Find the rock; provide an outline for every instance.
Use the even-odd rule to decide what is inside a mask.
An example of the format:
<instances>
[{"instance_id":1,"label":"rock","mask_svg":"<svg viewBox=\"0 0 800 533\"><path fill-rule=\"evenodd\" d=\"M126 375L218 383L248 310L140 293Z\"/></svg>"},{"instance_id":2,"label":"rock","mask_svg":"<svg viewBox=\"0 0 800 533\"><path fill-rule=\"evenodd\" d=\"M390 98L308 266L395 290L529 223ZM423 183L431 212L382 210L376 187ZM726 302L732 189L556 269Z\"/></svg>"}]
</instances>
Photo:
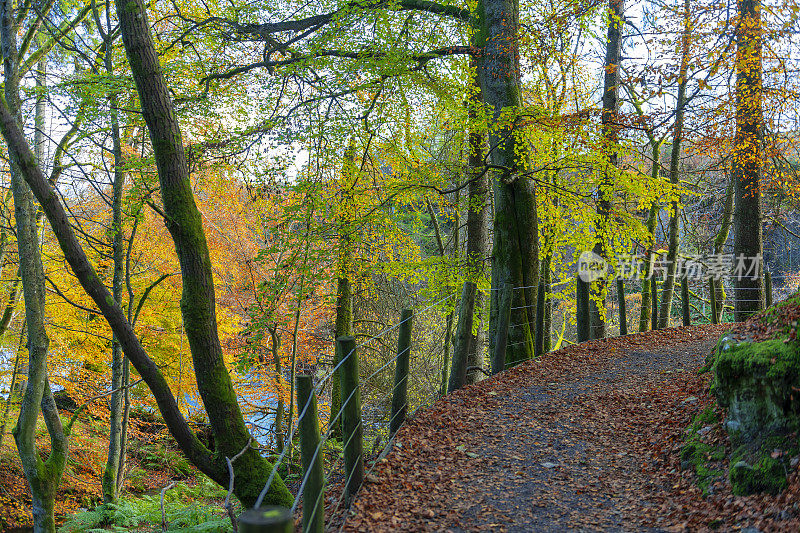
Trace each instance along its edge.
<instances>
[{"instance_id":1,"label":"rock","mask_svg":"<svg viewBox=\"0 0 800 533\"><path fill-rule=\"evenodd\" d=\"M745 495L757 492L778 493L787 486L786 475L790 457L797 454L796 444L792 445L787 435L800 428L800 399L793 390L800 384L800 342L785 343L781 338L758 342L736 341L722 337L712 367L714 375L712 390L721 406L727 408L728 414L725 426L735 451L731 454L729 477L734 494Z\"/></svg>"},{"instance_id":2,"label":"rock","mask_svg":"<svg viewBox=\"0 0 800 533\"><path fill-rule=\"evenodd\" d=\"M763 533L758 528L752 527L746 527L742 529L741 528L741 533Z\"/></svg>"},{"instance_id":3,"label":"rock","mask_svg":"<svg viewBox=\"0 0 800 533\"><path fill-rule=\"evenodd\" d=\"M745 442L767 434L778 434L796 428L800 419L800 398L795 398L793 387L800 383L800 346L796 343L785 343L780 338L762 342L740 343L726 351L720 350L714 363L715 378L713 389L721 406L728 408L728 422L738 423L738 436Z\"/></svg>"},{"instance_id":4,"label":"rock","mask_svg":"<svg viewBox=\"0 0 800 533\"><path fill-rule=\"evenodd\" d=\"M712 426L704 426L704 427L698 430L697 433L698 434L702 436L704 436L708 434L712 429Z\"/></svg>"},{"instance_id":5,"label":"rock","mask_svg":"<svg viewBox=\"0 0 800 533\"><path fill-rule=\"evenodd\" d=\"M59 410L74 412L79 406L76 400L68 394L66 390L62 389L61 390L54 392L53 395L54 400Z\"/></svg>"},{"instance_id":6,"label":"rock","mask_svg":"<svg viewBox=\"0 0 800 533\"><path fill-rule=\"evenodd\" d=\"M741 431L742 426L740 422L736 420L729 420L725 422L725 424L726 430L730 433L737 433Z\"/></svg>"},{"instance_id":7,"label":"rock","mask_svg":"<svg viewBox=\"0 0 800 533\"><path fill-rule=\"evenodd\" d=\"M800 461L800 457L793 457L790 461L790 466L793 468L797 466Z\"/></svg>"},{"instance_id":8,"label":"rock","mask_svg":"<svg viewBox=\"0 0 800 533\"><path fill-rule=\"evenodd\" d=\"M558 466L558 464L550 462L544 462L539 464L545 468L550 469L554 468Z\"/></svg>"},{"instance_id":9,"label":"rock","mask_svg":"<svg viewBox=\"0 0 800 533\"><path fill-rule=\"evenodd\" d=\"M695 396L690 396L686 398L681 402L682 405L693 404L697 402L698 398Z\"/></svg>"},{"instance_id":10,"label":"rock","mask_svg":"<svg viewBox=\"0 0 800 533\"><path fill-rule=\"evenodd\" d=\"M730 468L729 477L733 494L741 496L762 492L773 494L781 492L788 484L785 470L781 462L768 456L763 456L752 466L744 460L739 460Z\"/></svg>"}]
</instances>

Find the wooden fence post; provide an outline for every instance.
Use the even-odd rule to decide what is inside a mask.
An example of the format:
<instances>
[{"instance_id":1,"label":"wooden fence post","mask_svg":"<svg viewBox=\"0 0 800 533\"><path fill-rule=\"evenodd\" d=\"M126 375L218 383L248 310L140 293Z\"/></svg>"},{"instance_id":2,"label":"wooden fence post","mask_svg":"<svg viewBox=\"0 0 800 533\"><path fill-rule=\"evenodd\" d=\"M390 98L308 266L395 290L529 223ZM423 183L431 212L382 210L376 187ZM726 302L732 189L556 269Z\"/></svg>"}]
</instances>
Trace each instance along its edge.
<instances>
[{"instance_id":1,"label":"wooden fence post","mask_svg":"<svg viewBox=\"0 0 800 533\"><path fill-rule=\"evenodd\" d=\"M773 302L773 289L772 282L771 273L767 271L764 275L765 277L765 287L766 307L772 306Z\"/></svg>"},{"instance_id":2,"label":"wooden fence post","mask_svg":"<svg viewBox=\"0 0 800 533\"><path fill-rule=\"evenodd\" d=\"M297 406L300 413L305 412L299 421L301 458L303 469L303 474L306 480L303 492L303 513L302 520L304 533L309 532L320 533L324 531L324 484L323 459L322 452L318 450L320 443L320 435L316 396L311 375L298 375L296 379L297 385Z\"/></svg>"},{"instance_id":3,"label":"wooden fence post","mask_svg":"<svg viewBox=\"0 0 800 533\"><path fill-rule=\"evenodd\" d=\"M492 374L495 375L503 371L505 367L507 344L513 296L513 285L506 283L503 287L500 294L497 323L497 328L495 338L495 344L492 355Z\"/></svg>"},{"instance_id":4,"label":"wooden fence post","mask_svg":"<svg viewBox=\"0 0 800 533\"><path fill-rule=\"evenodd\" d=\"M654 274L651 277L651 330L658 330L658 316L659 312L658 297L658 284L657 279Z\"/></svg>"},{"instance_id":5,"label":"wooden fence post","mask_svg":"<svg viewBox=\"0 0 800 533\"><path fill-rule=\"evenodd\" d=\"M396 362L390 424L390 438L394 435L405 420L407 412L407 394L410 363L413 311L405 308L401 313L401 320L398 334L397 357Z\"/></svg>"},{"instance_id":6,"label":"wooden fence post","mask_svg":"<svg viewBox=\"0 0 800 533\"><path fill-rule=\"evenodd\" d=\"M264 506L255 509L250 509L246 510L239 516L238 523L238 529L239 533L294 533L294 522L291 514L290 509L282 507Z\"/></svg>"},{"instance_id":7,"label":"wooden fence post","mask_svg":"<svg viewBox=\"0 0 800 533\"><path fill-rule=\"evenodd\" d=\"M477 288L475 283L467 281L463 285L461 304L455 342L455 347L452 359L452 365L448 388L448 393L452 392L463 387L466 380L466 374L468 358L472 337L472 330L476 290Z\"/></svg>"},{"instance_id":8,"label":"wooden fence post","mask_svg":"<svg viewBox=\"0 0 800 533\"><path fill-rule=\"evenodd\" d=\"M711 324L719 324L719 319L720 319L718 311L717 298L715 287L714 278L709 278L710 308L711 306Z\"/></svg>"},{"instance_id":9,"label":"wooden fence post","mask_svg":"<svg viewBox=\"0 0 800 533\"><path fill-rule=\"evenodd\" d=\"M359 370L358 357L354 336L344 336L337 339L341 349L342 363L340 371L343 411L342 409L342 427L343 431L346 484L346 506L350 504L352 497L358 490L364 479L363 430L361 418L361 402L359 384Z\"/></svg>"},{"instance_id":10,"label":"wooden fence post","mask_svg":"<svg viewBox=\"0 0 800 533\"><path fill-rule=\"evenodd\" d=\"M590 340L590 322L589 315L590 311L589 292L589 283L583 280L578 273L577 278L576 298L577 308L576 312L577 332L577 336L578 342L584 342Z\"/></svg>"},{"instance_id":11,"label":"wooden fence post","mask_svg":"<svg viewBox=\"0 0 800 533\"><path fill-rule=\"evenodd\" d=\"M618 276L616 279L616 284L619 303L620 332L620 335L627 335L626 303L625 296L625 289L624 280Z\"/></svg>"},{"instance_id":12,"label":"wooden fence post","mask_svg":"<svg viewBox=\"0 0 800 533\"><path fill-rule=\"evenodd\" d=\"M440 388L439 393L441 397L447 394L447 390L449 374L451 348L452 342L452 332L454 309L448 313L446 320L446 327L443 358L443 362L440 379Z\"/></svg>"},{"instance_id":13,"label":"wooden fence post","mask_svg":"<svg viewBox=\"0 0 800 533\"><path fill-rule=\"evenodd\" d=\"M681 281L681 294L682 304L683 326L691 326L690 302L689 301L690 295L688 283L688 279L684 271Z\"/></svg>"},{"instance_id":14,"label":"wooden fence post","mask_svg":"<svg viewBox=\"0 0 800 533\"><path fill-rule=\"evenodd\" d=\"M538 286L537 295L536 318L535 336L534 353L534 357L540 357L544 350L544 333L545 297L545 284L541 281Z\"/></svg>"}]
</instances>

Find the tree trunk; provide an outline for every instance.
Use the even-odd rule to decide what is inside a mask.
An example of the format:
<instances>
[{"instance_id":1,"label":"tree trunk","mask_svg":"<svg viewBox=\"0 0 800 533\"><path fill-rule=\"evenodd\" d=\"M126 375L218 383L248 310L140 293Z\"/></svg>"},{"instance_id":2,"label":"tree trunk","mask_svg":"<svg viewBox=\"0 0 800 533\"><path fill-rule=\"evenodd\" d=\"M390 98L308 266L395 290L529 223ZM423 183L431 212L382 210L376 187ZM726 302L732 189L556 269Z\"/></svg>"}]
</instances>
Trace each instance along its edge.
<instances>
[{"instance_id":1,"label":"tree trunk","mask_svg":"<svg viewBox=\"0 0 800 533\"><path fill-rule=\"evenodd\" d=\"M468 102L470 125L469 140L468 175L469 181L468 192L466 252L466 279L478 284L485 272L485 260L488 254L488 208L489 182L484 160L484 153L486 141L481 125L476 123L478 119L481 96L477 65L473 64L475 69L472 81L473 88ZM467 364L467 368L484 368L484 322L486 303L486 293L479 289L475 296L475 307L477 314L478 326L474 330L470 344ZM475 383L484 377L480 371L475 370L467 373L466 384Z\"/></svg>"},{"instance_id":2,"label":"tree trunk","mask_svg":"<svg viewBox=\"0 0 800 533\"><path fill-rule=\"evenodd\" d=\"M341 202L337 220L339 226L338 244L339 248L337 288L337 304L334 340L340 337L353 335L353 310L351 277L353 273L353 231L355 231L354 218L354 203L353 192L357 179L355 160L355 141L352 136L345 152L341 176ZM329 426L331 430L331 438L342 439L341 417L339 413L342 407L340 380L337 373L332 378L331 408L329 419ZM334 350L334 366L339 365L338 351Z\"/></svg>"},{"instance_id":3,"label":"tree trunk","mask_svg":"<svg viewBox=\"0 0 800 533\"><path fill-rule=\"evenodd\" d=\"M689 0L684 0L684 22L681 40L681 59L679 70L678 89L673 139L670 162L670 182L676 188L680 185L679 174L680 154L684 121L689 60L691 25ZM679 199L675 198L671 203L671 213L669 225L669 243L667 257L667 271L662 287L661 304L658 323L659 329L668 327L671 315L671 308L675 285L679 239Z\"/></svg>"},{"instance_id":4,"label":"tree trunk","mask_svg":"<svg viewBox=\"0 0 800 533\"><path fill-rule=\"evenodd\" d=\"M494 173L493 186L495 206L492 264L492 289L490 312L489 345L494 346L496 340L500 289L507 284L515 288L511 321L514 326L509 333L506 361L511 366L532 358L534 349L533 341L539 272L538 243L538 223L534 182L526 173L530 168L527 140L522 133L519 114L522 103L520 89L519 58L519 0L480 0L477 7L477 30L474 43L483 50L478 63L483 101L491 111L488 138L492 165L498 170Z\"/></svg>"},{"instance_id":5,"label":"tree trunk","mask_svg":"<svg viewBox=\"0 0 800 533\"><path fill-rule=\"evenodd\" d=\"M757 260L755 280L750 276L734 276L735 298L735 321L742 321L763 307L763 292L760 260L763 249L762 238L762 215L760 201L760 182L763 160L762 145L763 121L762 100L762 45L761 0L737 0L740 20L736 28L737 49L736 56L736 131L733 154L732 178L735 183L735 215L734 258L745 257L748 263Z\"/></svg>"},{"instance_id":6,"label":"tree trunk","mask_svg":"<svg viewBox=\"0 0 800 533\"><path fill-rule=\"evenodd\" d=\"M0 422L0 449L2 449L2 445L6 432L7 423L10 415L10 409L11 405L15 400L16 381L18 376L19 368L21 362L26 332L26 323L24 319L20 331L19 344L16 351L9 392L5 402L2 422Z\"/></svg>"},{"instance_id":7,"label":"tree trunk","mask_svg":"<svg viewBox=\"0 0 800 533\"><path fill-rule=\"evenodd\" d=\"M58 197L39 168L18 123L5 100L0 103L0 129L23 176L42 205L63 252L76 277L106 318L125 352L153 393L166 424L188 458L203 472L220 484L227 486L229 479L225 457L232 457L248 446L250 439L223 360L216 326L214 289L209 254L200 214L195 205L179 128L150 33L144 5L141 0L119 1L117 7L121 30L153 146L168 229L174 239L183 277L182 311L196 371L197 382L218 446L214 454L203 446L179 411L175 399L157 366L146 354L122 310L99 279L71 229L68 217ZM255 503L273 467L253 449L249 447L234 464L235 482L234 493L245 506ZM293 499L280 478L276 476L264 500L268 504L291 505Z\"/></svg>"},{"instance_id":8,"label":"tree trunk","mask_svg":"<svg viewBox=\"0 0 800 533\"><path fill-rule=\"evenodd\" d=\"M624 25L624 0L609 0L608 10L609 22L607 33L607 44L604 68L603 107L601 121L606 153L606 168L598 188L596 238L593 252L606 260L610 248L609 226L611 214L614 180L618 159L619 124L618 117L620 102L619 94L621 67L622 36ZM590 339L604 338L607 334L607 324L605 314L605 302L607 287L607 279L601 278L592 284L590 307Z\"/></svg>"},{"instance_id":9,"label":"tree trunk","mask_svg":"<svg viewBox=\"0 0 800 533\"><path fill-rule=\"evenodd\" d=\"M541 286L544 291L544 312L542 332L543 336L542 343L542 349L543 353L549 353L552 349L552 311L553 307L552 302L549 297L552 291L552 284L551 267L552 255L547 255L542 264L542 271L543 281Z\"/></svg>"},{"instance_id":10,"label":"tree trunk","mask_svg":"<svg viewBox=\"0 0 800 533\"><path fill-rule=\"evenodd\" d=\"M274 424L276 449L278 453L283 453L285 436L284 431L284 412L285 408L283 396L283 385L282 366L280 354L280 338L278 334L278 326L276 323L269 331L271 339L271 349L273 357L274 368L276 376L276 387L277 399L276 414Z\"/></svg>"},{"instance_id":11,"label":"tree trunk","mask_svg":"<svg viewBox=\"0 0 800 533\"><path fill-rule=\"evenodd\" d=\"M118 104L118 95L113 91L109 96L109 107L113 162L114 166L112 188L112 224L111 228L113 265L112 296L115 302L121 305L126 261L122 206L125 177L120 131ZM126 385L123 381L124 368L124 355L115 334L113 335L111 348L112 364L110 411L110 420L109 446L106 464L102 478L104 504L116 501L118 495L120 466L124 452L122 448L122 436L125 405L124 398ZM103 56L107 75L114 76L112 57L113 42L110 35L106 34L102 27L97 29L102 32L104 43ZM107 3L105 12L109 29L110 27L110 6Z\"/></svg>"},{"instance_id":12,"label":"tree trunk","mask_svg":"<svg viewBox=\"0 0 800 533\"><path fill-rule=\"evenodd\" d=\"M65 467L68 450L67 441L48 381L47 356L49 341L45 327L45 280L41 256L37 209L32 192L21 175L20 154L10 150L11 184L14 200L16 233L19 257L19 267L25 305L25 319L27 326L28 378L20 405L19 415L13 434L25 475L31 490L34 532L55 532L54 506L56 493ZM13 5L10 0L2 1L0 25L5 79L4 101L7 120L20 130L22 126L21 103L19 93L20 73ZM36 428L40 409L50 437L51 450L46 461L42 460L36 441ZM42 98L37 103L37 133L35 137L37 155L41 156L44 103ZM34 164L40 163L30 149L28 157ZM42 82L43 74L36 76L37 86Z\"/></svg>"},{"instance_id":13,"label":"tree trunk","mask_svg":"<svg viewBox=\"0 0 800 533\"><path fill-rule=\"evenodd\" d=\"M730 177L726 189L725 202L719 231L714 242L714 254L719 255L724 252L724 246L728 239L733 216L734 204L734 195L735 183ZM716 316L721 316L722 307L726 298L723 280L722 278L716 279L711 277L713 289L715 294L716 310Z\"/></svg>"},{"instance_id":14,"label":"tree trunk","mask_svg":"<svg viewBox=\"0 0 800 533\"><path fill-rule=\"evenodd\" d=\"M253 505L273 467L256 450L249 448L250 438L222 356L216 321L215 294L211 262L201 216L194 200L180 129L151 35L146 11L142 0L115 0L121 33L153 147L168 230L172 236L180 264L183 282L181 310L196 372L198 388L210 421L216 444L215 462L221 470L225 457L232 457L247 448L234 465L236 483L233 491L244 505ZM282 482L273 483L266 503L286 504L293 500ZM229 476L225 471L221 477L225 483Z\"/></svg>"},{"instance_id":15,"label":"tree trunk","mask_svg":"<svg viewBox=\"0 0 800 533\"><path fill-rule=\"evenodd\" d=\"M647 224L648 233L652 237L652 241L647 248L645 252L645 257L644 270L645 276L642 281L641 304L639 327L640 332L648 331L650 329L652 308L652 292L651 285L654 281L650 274L654 260L655 244L655 233L659 209L659 205L654 201L650 208ZM653 142L651 139L652 153L652 160L651 177L654 181L658 180L660 172L660 164L661 142Z\"/></svg>"}]
</instances>

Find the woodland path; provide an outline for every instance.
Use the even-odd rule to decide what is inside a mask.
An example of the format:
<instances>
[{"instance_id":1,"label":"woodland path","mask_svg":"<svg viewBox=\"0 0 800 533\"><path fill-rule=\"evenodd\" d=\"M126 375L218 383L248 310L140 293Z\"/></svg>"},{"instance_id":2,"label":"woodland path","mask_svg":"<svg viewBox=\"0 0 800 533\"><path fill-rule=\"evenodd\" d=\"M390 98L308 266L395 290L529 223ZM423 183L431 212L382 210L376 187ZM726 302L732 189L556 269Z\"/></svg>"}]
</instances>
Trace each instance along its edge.
<instances>
[{"instance_id":1,"label":"woodland path","mask_svg":"<svg viewBox=\"0 0 800 533\"><path fill-rule=\"evenodd\" d=\"M512 531L516 532L609 531L698 531L714 523L724 531L769 524L767 531L784 530L780 522L764 522L765 507L775 502L724 496L723 479L716 486L719 495L703 500L689 472L680 470L678 457L682 435L694 415L709 405L708 376L697 373L725 326L698 326L670 329L591 342L569 347L452 394L418 415L399 431L395 448L375 469L355 501L345 531Z\"/></svg>"}]
</instances>

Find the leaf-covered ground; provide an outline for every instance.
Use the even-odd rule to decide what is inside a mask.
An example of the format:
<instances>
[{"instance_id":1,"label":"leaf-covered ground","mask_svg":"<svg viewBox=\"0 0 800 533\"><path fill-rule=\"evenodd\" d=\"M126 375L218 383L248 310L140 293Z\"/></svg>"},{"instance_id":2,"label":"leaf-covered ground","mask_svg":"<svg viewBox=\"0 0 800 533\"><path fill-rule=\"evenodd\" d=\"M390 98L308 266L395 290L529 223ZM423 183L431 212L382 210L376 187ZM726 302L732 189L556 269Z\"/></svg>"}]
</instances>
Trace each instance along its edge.
<instances>
[{"instance_id":1,"label":"leaf-covered ground","mask_svg":"<svg viewBox=\"0 0 800 533\"><path fill-rule=\"evenodd\" d=\"M744 530L768 532L800 531L800 484L796 467L790 475L790 488L781 496L732 497L725 475L711 480L708 497L702 494L694 471L681 469L680 452L686 429L694 417L712 404L708 389L710 375L697 373L725 326L701 326L671 329L581 344L553 353L451 395L421 413L400 430L394 449L376 468L354 502L344 530L351 531L733 531ZM727 440L718 423L705 429L705 439L726 447Z\"/></svg>"}]
</instances>

